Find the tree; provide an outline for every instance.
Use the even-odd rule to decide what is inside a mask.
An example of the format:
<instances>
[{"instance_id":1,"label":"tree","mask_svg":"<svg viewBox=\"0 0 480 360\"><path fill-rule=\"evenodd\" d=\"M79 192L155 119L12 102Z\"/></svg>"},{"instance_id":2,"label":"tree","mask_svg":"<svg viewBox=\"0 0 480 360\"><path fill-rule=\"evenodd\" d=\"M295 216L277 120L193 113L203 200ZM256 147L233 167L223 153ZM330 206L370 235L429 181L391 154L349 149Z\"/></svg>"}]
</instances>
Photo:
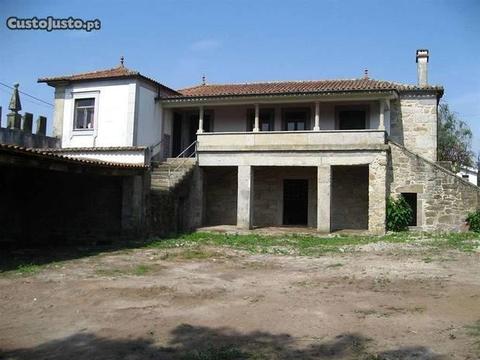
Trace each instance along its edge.
<instances>
[{"instance_id":1,"label":"tree","mask_svg":"<svg viewBox=\"0 0 480 360\"><path fill-rule=\"evenodd\" d=\"M438 160L443 161L451 161L454 169L458 170L460 166L472 166L474 154L471 148L471 145L473 134L469 126L463 120L459 119L457 114L449 109L448 104L444 103L439 106Z\"/></svg>"}]
</instances>

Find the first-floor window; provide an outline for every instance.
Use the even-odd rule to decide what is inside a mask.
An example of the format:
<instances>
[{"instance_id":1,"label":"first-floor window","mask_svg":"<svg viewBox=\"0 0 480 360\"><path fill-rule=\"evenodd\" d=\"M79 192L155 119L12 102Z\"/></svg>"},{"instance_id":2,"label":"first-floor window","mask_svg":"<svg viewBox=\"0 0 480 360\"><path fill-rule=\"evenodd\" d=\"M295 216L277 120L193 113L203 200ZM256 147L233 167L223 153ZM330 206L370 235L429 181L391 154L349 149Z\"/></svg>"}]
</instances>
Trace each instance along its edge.
<instances>
[{"instance_id":1,"label":"first-floor window","mask_svg":"<svg viewBox=\"0 0 480 360\"><path fill-rule=\"evenodd\" d=\"M84 98L82 99L75 99L75 109L74 128L75 130L92 129L94 128L94 118L95 98Z\"/></svg>"},{"instance_id":2,"label":"first-floor window","mask_svg":"<svg viewBox=\"0 0 480 360\"><path fill-rule=\"evenodd\" d=\"M307 130L308 126L309 113L308 109L289 109L284 111L283 115L284 119L284 131L300 131Z\"/></svg>"}]
</instances>

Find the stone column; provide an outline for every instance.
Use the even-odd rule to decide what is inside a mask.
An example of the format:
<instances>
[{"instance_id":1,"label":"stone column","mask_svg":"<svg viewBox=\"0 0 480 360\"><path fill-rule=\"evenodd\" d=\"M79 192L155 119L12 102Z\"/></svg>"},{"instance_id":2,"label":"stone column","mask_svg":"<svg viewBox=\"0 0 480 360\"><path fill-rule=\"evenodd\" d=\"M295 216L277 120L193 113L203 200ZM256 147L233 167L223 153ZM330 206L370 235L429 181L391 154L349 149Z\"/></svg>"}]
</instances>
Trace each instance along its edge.
<instances>
[{"instance_id":1,"label":"stone column","mask_svg":"<svg viewBox=\"0 0 480 360\"><path fill-rule=\"evenodd\" d=\"M253 170L251 166L240 165L242 166L238 166L238 179L237 212L237 228L242 229L251 229L253 225L252 223L253 215Z\"/></svg>"},{"instance_id":2,"label":"stone column","mask_svg":"<svg viewBox=\"0 0 480 360\"><path fill-rule=\"evenodd\" d=\"M145 212L145 190L147 187L145 176L127 176L122 179L122 199L121 222L122 232L124 235L135 234L139 234L144 230Z\"/></svg>"},{"instance_id":3,"label":"stone column","mask_svg":"<svg viewBox=\"0 0 480 360\"><path fill-rule=\"evenodd\" d=\"M199 120L197 134L200 134L204 132L203 128L204 114L204 107L202 106L200 106L199 111Z\"/></svg>"},{"instance_id":4,"label":"stone column","mask_svg":"<svg viewBox=\"0 0 480 360\"><path fill-rule=\"evenodd\" d=\"M37 125L36 134L39 135L43 135L45 136L46 134L47 118L43 116L38 116L37 121Z\"/></svg>"},{"instance_id":5,"label":"stone column","mask_svg":"<svg viewBox=\"0 0 480 360\"><path fill-rule=\"evenodd\" d=\"M379 103L379 125L378 129L381 130L385 130L385 100L381 99Z\"/></svg>"},{"instance_id":6,"label":"stone column","mask_svg":"<svg viewBox=\"0 0 480 360\"><path fill-rule=\"evenodd\" d=\"M319 123L320 121L320 104L319 102L315 102L315 113L314 122L314 126L313 130L315 131L319 131L320 129Z\"/></svg>"},{"instance_id":7,"label":"stone column","mask_svg":"<svg viewBox=\"0 0 480 360\"><path fill-rule=\"evenodd\" d=\"M260 131L259 124L259 106L260 105L256 104L255 105L254 123L253 132L258 132Z\"/></svg>"},{"instance_id":8,"label":"stone column","mask_svg":"<svg viewBox=\"0 0 480 360\"><path fill-rule=\"evenodd\" d=\"M63 123L64 113L65 91L65 86L60 86L55 88L55 98L54 102L55 104L53 118L54 118L53 123L52 132L54 137L58 138L62 138L63 134Z\"/></svg>"},{"instance_id":9,"label":"stone column","mask_svg":"<svg viewBox=\"0 0 480 360\"><path fill-rule=\"evenodd\" d=\"M331 232L331 165L324 165L318 166L317 175L317 230L321 232L325 232L327 233Z\"/></svg>"},{"instance_id":10,"label":"stone column","mask_svg":"<svg viewBox=\"0 0 480 360\"><path fill-rule=\"evenodd\" d=\"M33 114L26 112L25 111L23 118L22 130L27 133L32 133L33 125Z\"/></svg>"},{"instance_id":11,"label":"stone column","mask_svg":"<svg viewBox=\"0 0 480 360\"><path fill-rule=\"evenodd\" d=\"M386 228L386 198L387 194L386 183L386 179L387 163L386 152L381 152L373 162L369 164L369 195L368 226L369 232L373 234L381 235L385 234Z\"/></svg>"}]
</instances>

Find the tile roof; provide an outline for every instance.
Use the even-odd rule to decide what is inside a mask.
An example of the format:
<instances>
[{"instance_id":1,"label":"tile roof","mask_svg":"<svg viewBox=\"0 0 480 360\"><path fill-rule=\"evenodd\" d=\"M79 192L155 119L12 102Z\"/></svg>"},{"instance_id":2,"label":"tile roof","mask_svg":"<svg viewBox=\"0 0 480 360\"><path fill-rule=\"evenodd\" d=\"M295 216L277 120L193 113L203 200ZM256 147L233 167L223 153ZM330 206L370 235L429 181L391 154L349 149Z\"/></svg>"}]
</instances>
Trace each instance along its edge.
<instances>
[{"instance_id":1,"label":"tile roof","mask_svg":"<svg viewBox=\"0 0 480 360\"><path fill-rule=\"evenodd\" d=\"M280 94L302 94L332 92L365 91L418 91L431 90L443 93L443 88L439 86L434 86L420 87L413 85L403 84L366 78L360 79L330 80L296 81L262 82L255 83L225 84L214 84L200 85L188 88L178 90L181 96L172 96L171 99L178 98L216 97L227 96L271 95Z\"/></svg>"},{"instance_id":2,"label":"tile roof","mask_svg":"<svg viewBox=\"0 0 480 360\"><path fill-rule=\"evenodd\" d=\"M47 160L59 161L67 163L71 163L81 165L118 169L124 169L128 168L143 169L149 167L141 164L136 164L116 163L97 160L84 159L74 158L68 156L57 154L53 152L48 149L27 148L16 145L4 144L0 144L0 151L19 154Z\"/></svg>"},{"instance_id":3,"label":"tile roof","mask_svg":"<svg viewBox=\"0 0 480 360\"><path fill-rule=\"evenodd\" d=\"M126 68L122 65L109 69L81 73L61 76L39 78L37 82L52 84L63 82L86 81L108 79L137 78L142 79L156 86L158 86L166 90L166 95L179 95L179 93L172 89L152 79L141 74L140 72Z\"/></svg>"}]
</instances>

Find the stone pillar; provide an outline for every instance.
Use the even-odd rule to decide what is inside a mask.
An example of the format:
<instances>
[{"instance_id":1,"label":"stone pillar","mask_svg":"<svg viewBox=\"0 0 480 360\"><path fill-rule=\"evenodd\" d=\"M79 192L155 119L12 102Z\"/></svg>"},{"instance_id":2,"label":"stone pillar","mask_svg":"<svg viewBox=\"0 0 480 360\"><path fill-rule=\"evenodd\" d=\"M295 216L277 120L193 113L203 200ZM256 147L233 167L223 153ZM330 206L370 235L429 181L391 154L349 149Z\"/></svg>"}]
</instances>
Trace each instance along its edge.
<instances>
[{"instance_id":1,"label":"stone pillar","mask_svg":"<svg viewBox=\"0 0 480 360\"><path fill-rule=\"evenodd\" d=\"M315 131L319 131L320 129L319 122L320 124L320 104L319 102L315 102L315 110L314 125L313 130Z\"/></svg>"},{"instance_id":2,"label":"stone pillar","mask_svg":"<svg viewBox=\"0 0 480 360\"><path fill-rule=\"evenodd\" d=\"M32 133L33 123L33 114L26 112L25 113L23 117L23 121L22 130L25 132Z\"/></svg>"},{"instance_id":3,"label":"stone pillar","mask_svg":"<svg viewBox=\"0 0 480 360\"><path fill-rule=\"evenodd\" d=\"M65 97L65 86L60 86L55 88L54 112L53 117L53 125L52 132L54 137L58 138L62 138L63 130L64 107Z\"/></svg>"},{"instance_id":4,"label":"stone pillar","mask_svg":"<svg viewBox=\"0 0 480 360\"><path fill-rule=\"evenodd\" d=\"M124 235L135 234L139 234L144 230L145 212L145 196L146 180L144 176L137 175L135 176L127 176L122 179L122 201L121 220L122 232Z\"/></svg>"},{"instance_id":5,"label":"stone pillar","mask_svg":"<svg viewBox=\"0 0 480 360\"><path fill-rule=\"evenodd\" d=\"M253 215L253 170L251 166L240 165L242 166L238 166L238 179L237 212L237 228L242 229L251 229L253 225L252 223Z\"/></svg>"},{"instance_id":6,"label":"stone pillar","mask_svg":"<svg viewBox=\"0 0 480 360\"><path fill-rule=\"evenodd\" d=\"M20 129L21 127L21 115L17 113L12 112L7 114L7 128L12 129Z\"/></svg>"},{"instance_id":7,"label":"stone pillar","mask_svg":"<svg viewBox=\"0 0 480 360\"><path fill-rule=\"evenodd\" d=\"M255 105L254 123L253 132L258 132L260 131L259 124L259 106L260 105L256 104Z\"/></svg>"},{"instance_id":8,"label":"stone pillar","mask_svg":"<svg viewBox=\"0 0 480 360\"><path fill-rule=\"evenodd\" d=\"M205 211L205 202L204 179L204 174L203 169L196 165L192 174L191 180L190 195L191 199L190 208L190 213L187 220L189 223L187 227L191 230L201 227L204 223Z\"/></svg>"},{"instance_id":9,"label":"stone pillar","mask_svg":"<svg viewBox=\"0 0 480 360\"><path fill-rule=\"evenodd\" d=\"M378 130L385 130L385 100L381 99L379 103L379 125Z\"/></svg>"},{"instance_id":10,"label":"stone pillar","mask_svg":"<svg viewBox=\"0 0 480 360\"><path fill-rule=\"evenodd\" d=\"M381 235L385 234L386 228L386 198L387 194L386 181L387 161L386 152L381 152L373 162L369 164L369 195L368 226L369 232L373 234Z\"/></svg>"},{"instance_id":11,"label":"stone pillar","mask_svg":"<svg viewBox=\"0 0 480 360\"><path fill-rule=\"evenodd\" d=\"M37 119L37 127L36 134L39 135L46 135L46 126L47 118L43 116L39 116Z\"/></svg>"},{"instance_id":12,"label":"stone pillar","mask_svg":"<svg viewBox=\"0 0 480 360\"><path fill-rule=\"evenodd\" d=\"M317 174L317 229L318 231L327 233L331 232L331 165L323 165L318 167Z\"/></svg>"},{"instance_id":13,"label":"stone pillar","mask_svg":"<svg viewBox=\"0 0 480 360\"><path fill-rule=\"evenodd\" d=\"M203 128L204 116L204 107L202 106L200 106L199 111L199 120L197 134L200 134L204 132Z\"/></svg>"}]
</instances>

